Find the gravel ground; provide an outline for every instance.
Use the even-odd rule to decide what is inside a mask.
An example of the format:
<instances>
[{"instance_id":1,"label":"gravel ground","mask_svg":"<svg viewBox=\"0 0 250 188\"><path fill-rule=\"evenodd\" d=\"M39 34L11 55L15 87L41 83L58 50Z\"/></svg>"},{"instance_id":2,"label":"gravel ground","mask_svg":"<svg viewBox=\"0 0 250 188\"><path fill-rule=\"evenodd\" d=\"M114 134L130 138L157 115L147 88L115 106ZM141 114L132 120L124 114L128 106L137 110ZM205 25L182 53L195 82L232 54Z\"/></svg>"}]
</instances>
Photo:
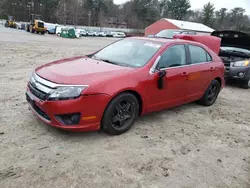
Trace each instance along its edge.
<instances>
[{"instance_id":1,"label":"gravel ground","mask_svg":"<svg viewBox=\"0 0 250 188\"><path fill-rule=\"evenodd\" d=\"M250 120L249 116L250 108L250 91L233 86L228 86L223 90L214 106L206 108L193 103L168 110L141 117L130 131L123 135L114 137L99 132L85 133L70 133L55 129L46 125L40 121L31 113L25 100L25 92L26 84L33 69L40 65L62 58L80 55L92 52L110 43L116 39L97 38L65 39L47 35L43 36L5 28L0 28L0 142L0 188L10 188L14 187L23 188L39 187L44 188L58 187L63 188L112 188L124 187L133 188L147 187L155 188L250 188Z\"/></svg>"}]
</instances>

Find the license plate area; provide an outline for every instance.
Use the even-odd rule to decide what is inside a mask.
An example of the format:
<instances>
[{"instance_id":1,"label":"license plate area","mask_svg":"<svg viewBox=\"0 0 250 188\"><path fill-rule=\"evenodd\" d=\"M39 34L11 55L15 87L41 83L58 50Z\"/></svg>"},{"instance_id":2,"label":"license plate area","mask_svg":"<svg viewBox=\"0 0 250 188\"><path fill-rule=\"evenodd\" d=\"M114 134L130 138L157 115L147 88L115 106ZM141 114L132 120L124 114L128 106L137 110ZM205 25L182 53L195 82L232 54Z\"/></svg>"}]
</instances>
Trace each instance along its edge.
<instances>
[{"instance_id":1,"label":"license plate area","mask_svg":"<svg viewBox=\"0 0 250 188\"><path fill-rule=\"evenodd\" d=\"M35 103L35 102L28 94L27 92L26 94L26 100L33 108L33 106Z\"/></svg>"},{"instance_id":2,"label":"license plate area","mask_svg":"<svg viewBox=\"0 0 250 188\"><path fill-rule=\"evenodd\" d=\"M31 97L27 92L26 94L26 99L29 104L30 104L33 109L34 110L42 117L48 121L51 121L50 117L40 108L37 106L35 100L31 98Z\"/></svg>"}]
</instances>

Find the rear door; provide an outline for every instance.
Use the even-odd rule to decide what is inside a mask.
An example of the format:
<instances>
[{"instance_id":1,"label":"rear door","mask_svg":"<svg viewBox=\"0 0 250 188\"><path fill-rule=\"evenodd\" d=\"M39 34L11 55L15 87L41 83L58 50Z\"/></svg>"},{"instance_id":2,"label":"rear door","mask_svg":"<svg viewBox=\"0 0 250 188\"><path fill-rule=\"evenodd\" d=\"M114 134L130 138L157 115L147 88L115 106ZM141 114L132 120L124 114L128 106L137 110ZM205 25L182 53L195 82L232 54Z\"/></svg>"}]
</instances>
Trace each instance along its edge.
<instances>
[{"instance_id":1,"label":"rear door","mask_svg":"<svg viewBox=\"0 0 250 188\"><path fill-rule=\"evenodd\" d=\"M191 97L191 99L195 99L201 97L208 86L214 73L215 65L213 62L211 55L203 48L197 45L188 45L189 52L190 62L191 63L188 77L189 85L189 97Z\"/></svg>"}]
</instances>

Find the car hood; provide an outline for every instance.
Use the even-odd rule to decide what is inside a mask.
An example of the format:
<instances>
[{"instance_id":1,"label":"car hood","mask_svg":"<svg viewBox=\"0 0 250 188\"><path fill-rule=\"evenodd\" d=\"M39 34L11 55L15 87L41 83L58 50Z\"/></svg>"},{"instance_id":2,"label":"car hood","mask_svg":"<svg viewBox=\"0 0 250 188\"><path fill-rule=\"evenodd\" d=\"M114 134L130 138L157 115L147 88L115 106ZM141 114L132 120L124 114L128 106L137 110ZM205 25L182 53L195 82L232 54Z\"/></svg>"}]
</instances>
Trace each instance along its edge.
<instances>
[{"instance_id":1,"label":"car hood","mask_svg":"<svg viewBox=\"0 0 250 188\"><path fill-rule=\"evenodd\" d=\"M250 50L250 36L247 34L242 32L234 31L215 31L210 35L214 36L219 37L222 39L221 42L221 46L225 46L236 47Z\"/></svg>"},{"instance_id":2,"label":"car hood","mask_svg":"<svg viewBox=\"0 0 250 188\"><path fill-rule=\"evenodd\" d=\"M102 61L95 60L90 58L80 56L82 57L77 57L65 59L53 62L39 67L35 70L36 74L45 79L58 84L66 84L85 85L89 85L93 83L97 83L107 79L115 78L134 70L133 68L124 67L107 63Z\"/></svg>"}]
</instances>

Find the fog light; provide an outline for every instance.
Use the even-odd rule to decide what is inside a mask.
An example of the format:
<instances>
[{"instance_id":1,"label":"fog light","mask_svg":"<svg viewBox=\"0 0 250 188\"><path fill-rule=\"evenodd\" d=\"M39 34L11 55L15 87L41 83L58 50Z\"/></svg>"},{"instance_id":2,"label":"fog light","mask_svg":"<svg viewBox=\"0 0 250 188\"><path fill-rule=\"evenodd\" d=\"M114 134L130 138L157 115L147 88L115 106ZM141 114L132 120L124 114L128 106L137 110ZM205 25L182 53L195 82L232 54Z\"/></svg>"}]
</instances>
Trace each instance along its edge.
<instances>
[{"instance_id":1,"label":"fog light","mask_svg":"<svg viewBox=\"0 0 250 188\"><path fill-rule=\"evenodd\" d=\"M79 113L74 113L76 114L71 114L59 115L55 116L57 120L61 123L65 125L78 125L80 121L81 114Z\"/></svg>"},{"instance_id":2,"label":"fog light","mask_svg":"<svg viewBox=\"0 0 250 188\"><path fill-rule=\"evenodd\" d=\"M238 73L239 78L240 77L243 77L245 75L243 74L245 73L242 72Z\"/></svg>"}]
</instances>

